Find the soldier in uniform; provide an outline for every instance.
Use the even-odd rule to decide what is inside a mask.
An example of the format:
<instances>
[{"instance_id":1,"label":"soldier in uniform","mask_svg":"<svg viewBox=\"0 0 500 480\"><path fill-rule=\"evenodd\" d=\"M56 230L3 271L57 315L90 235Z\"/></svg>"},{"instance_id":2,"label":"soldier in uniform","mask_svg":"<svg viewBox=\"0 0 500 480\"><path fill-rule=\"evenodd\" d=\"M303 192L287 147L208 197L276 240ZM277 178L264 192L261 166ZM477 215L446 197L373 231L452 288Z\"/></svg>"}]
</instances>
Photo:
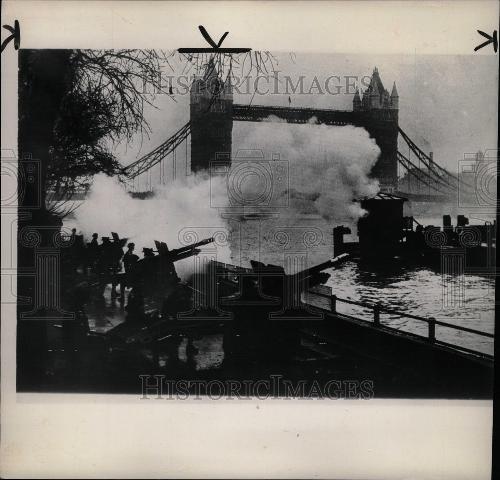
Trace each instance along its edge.
<instances>
[{"instance_id":1,"label":"soldier in uniform","mask_svg":"<svg viewBox=\"0 0 500 480\"><path fill-rule=\"evenodd\" d=\"M123 261L125 273L130 273L132 268L139 259L139 258L135 253L134 255L135 244L133 243L128 243L127 247L128 249L126 253L125 253L123 257Z\"/></svg>"},{"instance_id":2,"label":"soldier in uniform","mask_svg":"<svg viewBox=\"0 0 500 480\"><path fill-rule=\"evenodd\" d=\"M103 296L106 284L110 282L109 281L111 262L112 261L111 256L112 245L109 237L101 237L102 242L99 247L98 258L96 264L96 270L99 276L100 294Z\"/></svg>"},{"instance_id":3,"label":"soldier in uniform","mask_svg":"<svg viewBox=\"0 0 500 480\"><path fill-rule=\"evenodd\" d=\"M98 233L93 233L92 235L92 239L90 243L89 244L89 248L91 247L97 250L98 248Z\"/></svg>"},{"instance_id":4,"label":"soldier in uniform","mask_svg":"<svg viewBox=\"0 0 500 480\"><path fill-rule=\"evenodd\" d=\"M125 288L131 286L132 282L133 272L135 266L139 258L134 252L135 244L133 243L127 243L128 251L124 254L123 259L124 273L121 280L120 285L120 293L121 295L120 300L123 305L125 298Z\"/></svg>"},{"instance_id":5,"label":"soldier in uniform","mask_svg":"<svg viewBox=\"0 0 500 480\"><path fill-rule=\"evenodd\" d=\"M155 256L152 248L143 248L143 258L134 262L134 266L131 270L127 280L132 289L128 297L126 309L128 313L128 320L138 320L144 318L144 290L147 286L148 281L152 281L149 277L154 273L154 262Z\"/></svg>"},{"instance_id":6,"label":"soldier in uniform","mask_svg":"<svg viewBox=\"0 0 500 480\"><path fill-rule=\"evenodd\" d=\"M92 240L87 244L86 267L90 267L95 274L96 263L99 256L98 234L93 232L92 236Z\"/></svg>"},{"instance_id":7,"label":"soldier in uniform","mask_svg":"<svg viewBox=\"0 0 500 480\"><path fill-rule=\"evenodd\" d=\"M118 274L121 270L121 262L123 255L123 246L124 240L120 240L117 234L113 232L112 234L114 239L113 243L110 243L110 260L109 271L111 278L112 289L111 290L111 297L115 298L119 295L116 289L119 282Z\"/></svg>"},{"instance_id":8,"label":"soldier in uniform","mask_svg":"<svg viewBox=\"0 0 500 480\"><path fill-rule=\"evenodd\" d=\"M76 229L73 229L72 234L73 242L73 249L75 261L75 269L85 268L86 264L86 251L84 242L84 238L82 234L76 235Z\"/></svg>"}]
</instances>

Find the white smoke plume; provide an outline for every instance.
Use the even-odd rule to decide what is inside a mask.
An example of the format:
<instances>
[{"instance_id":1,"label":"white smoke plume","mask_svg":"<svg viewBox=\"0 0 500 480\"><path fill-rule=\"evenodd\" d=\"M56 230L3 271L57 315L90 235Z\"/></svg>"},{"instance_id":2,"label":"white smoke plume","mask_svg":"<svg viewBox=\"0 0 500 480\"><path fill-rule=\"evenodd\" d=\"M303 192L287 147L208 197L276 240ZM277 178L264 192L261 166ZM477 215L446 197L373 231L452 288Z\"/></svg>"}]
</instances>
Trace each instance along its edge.
<instances>
[{"instance_id":1,"label":"white smoke plume","mask_svg":"<svg viewBox=\"0 0 500 480\"><path fill-rule=\"evenodd\" d=\"M112 231L118 233L120 237L135 243L135 251L140 257L143 247L155 248L154 240L165 241L170 249L185 246L187 242L192 243L226 230L225 222L220 217L217 209L211 206L211 197L214 205L222 205L227 197L223 181L218 178L209 179L208 174L200 174L181 177L165 186L155 186L155 196L144 200L132 197L118 181L103 174L99 174L95 177L88 197L75 212L74 218L65 222L69 228L74 227L83 233L87 242L94 231L101 236L110 236ZM193 260L188 258L175 264L182 279L192 271ZM217 260L229 262L229 246L217 247ZM200 249L214 248L213 244ZM194 232L196 236L192 236L190 232Z\"/></svg>"},{"instance_id":2,"label":"white smoke plume","mask_svg":"<svg viewBox=\"0 0 500 480\"><path fill-rule=\"evenodd\" d=\"M314 116L307 124L287 124L275 118L269 118L263 123L253 124L250 128L247 123L242 127L236 123L233 132L233 149L258 149L262 151L266 159L277 153L280 159L289 162L289 188L290 208L282 213L291 220L297 215L305 213L316 213L333 224L345 221L352 223L364 214L359 204L352 200L375 195L379 190L378 181L368 177L381 152L375 142L364 129L351 126L334 127L316 124Z\"/></svg>"},{"instance_id":3,"label":"white smoke plume","mask_svg":"<svg viewBox=\"0 0 500 480\"><path fill-rule=\"evenodd\" d=\"M304 125L285 124L271 117L266 122L249 125L236 123L233 132L233 152L237 157L238 149L259 149L271 163L272 153L279 153L280 160L289 163L289 180L278 194L289 196L288 208L279 208L280 218L270 221L272 225L299 225L304 214L318 214L322 216L329 230L338 224L346 222L352 226L364 212L354 199L375 195L379 191L378 181L369 178L369 174L379 155L379 148L364 129L350 126L336 127L315 124L315 119ZM88 239L94 231L103 237L115 232L136 244L136 253L140 254L143 247L154 247L154 240L164 241L172 249L187 244L182 232L193 231L199 234L188 241L195 242L218 231L232 233L228 224L221 216L218 208L228 206L230 201L229 177L219 176L210 178L208 171L179 178L165 186L156 185L154 197L143 200L131 197L117 180L101 174L95 177L89 196L75 212L75 218L67 221L67 227L76 227ZM242 194L255 198L255 192L262 188L262 182L251 175L240 177ZM233 243L234 252L227 246L217 246L217 260L232 263L231 254L238 254L238 247ZM187 259L176 264L180 276L185 279L192 271L193 259ZM233 160L234 167L239 160Z\"/></svg>"}]
</instances>

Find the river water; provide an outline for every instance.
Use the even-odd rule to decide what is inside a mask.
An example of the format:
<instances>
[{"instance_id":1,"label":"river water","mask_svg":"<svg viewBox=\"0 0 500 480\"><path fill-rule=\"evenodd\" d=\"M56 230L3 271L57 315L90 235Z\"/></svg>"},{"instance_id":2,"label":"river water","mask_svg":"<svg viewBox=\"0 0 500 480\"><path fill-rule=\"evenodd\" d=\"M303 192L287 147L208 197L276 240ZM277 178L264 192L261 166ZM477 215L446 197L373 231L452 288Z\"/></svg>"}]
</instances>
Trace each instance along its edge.
<instances>
[{"instance_id":1,"label":"river water","mask_svg":"<svg viewBox=\"0 0 500 480\"><path fill-rule=\"evenodd\" d=\"M384 306L422 317L432 317L442 321L471 328L490 333L494 332L495 282L493 277L470 275L451 276L442 274L437 270L425 267L409 267L401 263L393 263L375 268L364 267L353 261L348 261L339 268L327 270L331 276L327 284L338 297L371 304L379 302ZM290 218L276 215L243 220L230 221L229 235L230 259L225 252L219 260L243 266L249 266L249 261L254 260L283 266L288 273L324 262L333 257L333 245L332 230L338 223L328 222L320 217L312 215ZM435 335L439 339L493 355L493 339L437 326ZM381 322L396 328L427 336L427 323L383 313ZM339 302L337 308L339 312L350 314L371 320L373 313L369 310ZM441 219L437 215L417 218L424 224L441 225ZM188 259L176 264L181 276L189 269ZM350 225L353 234L345 237L345 241L356 240L356 226ZM310 302L326 307L324 299L310 297ZM67 227L74 226L72 218L65 222ZM212 235L203 231L202 238ZM113 313L105 320L108 324ZM148 200L144 200L146 210Z\"/></svg>"},{"instance_id":2,"label":"river water","mask_svg":"<svg viewBox=\"0 0 500 480\"><path fill-rule=\"evenodd\" d=\"M425 267L412 267L396 262L379 265L375 268L361 265L354 261L348 261L339 268L326 270L331 276L327 283L337 297L372 304L379 303L388 308L423 317L433 317L441 321L490 333L494 333L495 282L493 277L473 275L443 275L436 269ZM313 216L294 219L293 224L283 221L278 217L261 220L251 220L241 224L240 238L232 244L233 261L244 265L251 259L283 266L288 273L324 262L333 256L332 224L320 218ZM493 339L437 325L436 332L437 339L493 355ZM381 323L427 337L427 323L387 314L381 314ZM339 302L336 309L340 312L371 320L373 316L372 310ZM311 295L307 300L315 305L327 307L328 301ZM425 224L440 225L441 220L437 218L425 218ZM351 226L352 233L356 233L355 227Z\"/></svg>"}]
</instances>

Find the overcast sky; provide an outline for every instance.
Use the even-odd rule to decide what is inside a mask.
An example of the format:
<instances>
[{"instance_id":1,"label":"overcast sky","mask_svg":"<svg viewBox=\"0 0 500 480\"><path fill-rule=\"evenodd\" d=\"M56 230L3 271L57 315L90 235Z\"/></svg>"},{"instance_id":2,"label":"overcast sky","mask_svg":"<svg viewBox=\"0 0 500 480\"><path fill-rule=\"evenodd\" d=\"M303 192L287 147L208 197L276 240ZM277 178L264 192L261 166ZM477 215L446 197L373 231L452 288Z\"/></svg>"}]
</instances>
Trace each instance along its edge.
<instances>
[{"instance_id":1,"label":"overcast sky","mask_svg":"<svg viewBox=\"0 0 500 480\"><path fill-rule=\"evenodd\" d=\"M435 160L450 170L457 171L457 164L464 154L497 147L497 132L498 60L496 56L389 55L377 56L326 54L276 54L280 83L278 94L254 95L252 81L248 92L234 95L235 103L277 105L287 106L289 95L293 106L314 106L322 108L352 109L352 88L346 91L346 76L357 77L360 81L377 66L384 85L390 92L395 80L399 94L399 124L425 152L433 151ZM137 139L127 147L120 145L114 150L122 164L130 163L163 142L189 120L189 95L175 95L175 102L163 94L155 98L156 109L147 106L146 117L151 125L152 131L150 138ZM295 85L302 75L304 88L309 94L285 93L287 76ZM233 138L242 134L251 124L235 122ZM260 80L259 85L260 92L273 87L273 81ZM167 75L181 75L183 66L174 63L174 72L168 71ZM337 75L342 80L329 79L330 93L324 89L326 78ZM408 151L400 138L400 147L403 154ZM331 94L338 91L337 84L342 90L337 94ZM239 146L233 144L233 150Z\"/></svg>"}]
</instances>

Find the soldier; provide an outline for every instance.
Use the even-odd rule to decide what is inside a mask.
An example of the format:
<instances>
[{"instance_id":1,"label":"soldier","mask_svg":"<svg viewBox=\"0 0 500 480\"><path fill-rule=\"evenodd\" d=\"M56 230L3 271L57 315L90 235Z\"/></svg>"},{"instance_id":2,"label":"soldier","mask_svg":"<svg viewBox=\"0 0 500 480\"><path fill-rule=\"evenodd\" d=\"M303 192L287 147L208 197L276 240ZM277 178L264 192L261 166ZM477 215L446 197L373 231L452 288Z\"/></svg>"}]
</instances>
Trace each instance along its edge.
<instances>
[{"instance_id":1,"label":"soldier","mask_svg":"<svg viewBox=\"0 0 500 480\"><path fill-rule=\"evenodd\" d=\"M121 303L124 303L125 297L125 288L131 286L131 283L134 267L139 259L139 257L134 253L135 243L128 243L128 248L127 252L123 255L123 263L125 272L122 276L120 284L120 292L121 296L120 299Z\"/></svg>"},{"instance_id":2,"label":"soldier","mask_svg":"<svg viewBox=\"0 0 500 480\"><path fill-rule=\"evenodd\" d=\"M82 234L76 235L76 229L73 229L71 237L73 243L72 248L73 252L74 264L75 269L79 269L83 268L84 269L86 265L86 251L84 242L84 238Z\"/></svg>"},{"instance_id":3,"label":"soldier","mask_svg":"<svg viewBox=\"0 0 500 480\"><path fill-rule=\"evenodd\" d=\"M135 248L135 244L131 242L127 244L128 249L126 253L125 253L123 257L123 261L125 273L130 273L131 269L132 269L134 264L139 260L139 257L135 254L133 253Z\"/></svg>"},{"instance_id":4,"label":"soldier","mask_svg":"<svg viewBox=\"0 0 500 480\"><path fill-rule=\"evenodd\" d=\"M99 248L99 267L100 265L99 272L107 272L111 262L111 251L112 245L108 236L101 237L102 242Z\"/></svg>"},{"instance_id":5,"label":"soldier","mask_svg":"<svg viewBox=\"0 0 500 480\"><path fill-rule=\"evenodd\" d=\"M90 243L89 242L89 247L96 248L97 250L98 246L98 242L97 237L98 239L98 233L93 233L92 235L92 239Z\"/></svg>"},{"instance_id":6,"label":"soldier","mask_svg":"<svg viewBox=\"0 0 500 480\"><path fill-rule=\"evenodd\" d=\"M99 255L98 233L92 233L92 239L87 245L86 268L90 267L95 274L96 263L98 259Z\"/></svg>"},{"instance_id":7,"label":"soldier","mask_svg":"<svg viewBox=\"0 0 500 480\"><path fill-rule=\"evenodd\" d=\"M126 309L128 313L127 320L136 320L144 317L144 290L148 287L147 283L152 280L148 277L153 274L154 270L155 255L152 248L143 248L143 258L139 260L135 261L129 275L127 275L129 284L132 288L128 298ZM127 257L127 263L128 261L129 257Z\"/></svg>"},{"instance_id":8,"label":"soldier","mask_svg":"<svg viewBox=\"0 0 500 480\"><path fill-rule=\"evenodd\" d=\"M109 281L111 262L111 253L112 245L109 237L103 236L101 238L102 242L99 248L98 258L96 264L96 270L99 276L99 280L101 293L102 296L104 294L105 286Z\"/></svg>"},{"instance_id":9,"label":"soldier","mask_svg":"<svg viewBox=\"0 0 500 480\"><path fill-rule=\"evenodd\" d=\"M117 234L113 232L112 234L114 239L113 243L110 243L110 263L109 268L111 279L112 288L111 293L111 297L115 298L119 295L115 288L119 282L118 275L121 270L121 260L123 256L123 242L125 241L120 240Z\"/></svg>"},{"instance_id":10,"label":"soldier","mask_svg":"<svg viewBox=\"0 0 500 480\"><path fill-rule=\"evenodd\" d=\"M76 242L76 228L71 229L71 235L67 238L66 245L67 247L64 251L63 256L65 268L73 272L77 269L78 265L78 254Z\"/></svg>"},{"instance_id":11,"label":"soldier","mask_svg":"<svg viewBox=\"0 0 500 480\"><path fill-rule=\"evenodd\" d=\"M143 258L137 263L135 272L134 276L139 283L145 288L152 287L156 283L157 265L157 259L152 248L143 248Z\"/></svg>"}]
</instances>

